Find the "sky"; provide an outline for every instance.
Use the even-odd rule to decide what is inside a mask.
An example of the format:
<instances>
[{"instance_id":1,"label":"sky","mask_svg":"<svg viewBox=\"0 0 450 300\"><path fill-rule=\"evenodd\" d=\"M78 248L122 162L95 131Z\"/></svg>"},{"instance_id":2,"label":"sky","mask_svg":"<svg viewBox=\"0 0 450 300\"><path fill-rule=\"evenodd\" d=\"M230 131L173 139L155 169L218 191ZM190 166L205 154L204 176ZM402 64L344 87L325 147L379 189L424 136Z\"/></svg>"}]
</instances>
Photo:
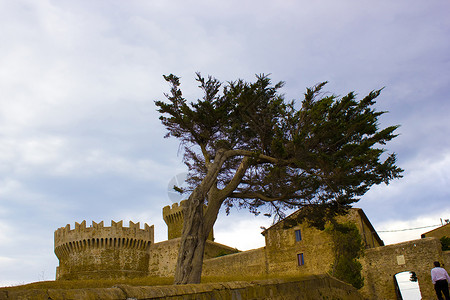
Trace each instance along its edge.
<instances>
[{"instance_id":1,"label":"sky","mask_svg":"<svg viewBox=\"0 0 450 300\"><path fill-rule=\"evenodd\" d=\"M0 0L0 287L53 279L58 261L53 251L53 234L56 229L75 222L130 221L155 225L155 242L167 239L167 230L162 218L162 207L174 203L167 190L171 179L186 172L179 143L174 139L164 139L165 129L160 123L154 101L163 99L169 88L162 75L171 73L180 76L185 97L192 102L202 96L195 80L195 72L214 76L224 82L238 79L255 80L255 74L270 74L274 82L286 81L283 91L287 100L301 100L306 88L327 80L326 91L340 96L354 90L361 98L372 90L384 88L377 100L376 109L389 112L381 117L380 126L400 125L397 138L386 146L387 152L397 154L399 166L405 170L403 179L373 187L355 206L362 208L385 243L390 244L418 238L450 217L450 17L450 2L446 0L386 0L250 1L240 0L218 1L64 0ZM222 211L214 228L216 241L243 250L261 247L264 243L260 226L270 226L272 220L233 209L228 217Z\"/></svg>"}]
</instances>

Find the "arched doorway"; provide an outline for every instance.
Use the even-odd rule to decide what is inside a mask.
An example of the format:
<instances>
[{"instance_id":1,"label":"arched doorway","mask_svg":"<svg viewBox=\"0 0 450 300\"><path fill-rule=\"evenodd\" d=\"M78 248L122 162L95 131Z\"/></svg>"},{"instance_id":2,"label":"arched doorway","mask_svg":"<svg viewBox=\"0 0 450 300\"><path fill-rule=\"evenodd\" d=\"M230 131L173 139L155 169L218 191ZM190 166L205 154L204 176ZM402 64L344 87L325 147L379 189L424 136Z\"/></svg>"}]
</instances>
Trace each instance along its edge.
<instances>
[{"instance_id":1,"label":"arched doorway","mask_svg":"<svg viewBox=\"0 0 450 300\"><path fill-rule=\"evenodd\" d=\"M401 272L394 275L394 278L397 294L398 299L407 300L418 300L422 299L419 286L418 280L415 271L404 271L406 272Z\"/></svg>"}]
</instances>

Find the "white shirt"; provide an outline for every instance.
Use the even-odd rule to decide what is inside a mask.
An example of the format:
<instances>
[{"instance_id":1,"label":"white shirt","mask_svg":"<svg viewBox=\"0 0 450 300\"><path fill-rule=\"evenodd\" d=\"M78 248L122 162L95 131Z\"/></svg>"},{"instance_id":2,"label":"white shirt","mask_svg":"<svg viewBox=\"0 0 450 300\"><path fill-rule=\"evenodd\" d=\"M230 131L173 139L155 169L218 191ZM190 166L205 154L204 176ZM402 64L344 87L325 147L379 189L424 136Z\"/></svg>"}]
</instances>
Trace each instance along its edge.
<instances>
[{"instance_id":1,"label":"white shirt","mask_svg":"<svg viewBox=\"0 0 450 300\"><path fill-rule=\"evenodd\" d=\"M438 267L436 267L431 270L431 275L433 284L437 283L436 282L436 281L443 280L447 280L448 283L450 283L450 278L448 274L444 268Z\"/></svg>"}]
</instances>

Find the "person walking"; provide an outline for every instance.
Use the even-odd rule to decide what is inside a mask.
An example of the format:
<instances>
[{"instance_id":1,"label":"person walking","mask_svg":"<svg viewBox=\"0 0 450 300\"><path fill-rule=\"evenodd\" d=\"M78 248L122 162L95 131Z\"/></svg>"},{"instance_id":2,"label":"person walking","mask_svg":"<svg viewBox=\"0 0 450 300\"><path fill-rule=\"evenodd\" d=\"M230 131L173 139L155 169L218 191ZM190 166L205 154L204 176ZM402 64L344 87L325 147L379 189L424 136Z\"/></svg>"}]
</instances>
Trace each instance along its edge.
<instances>
[{"instance_id":1,"label":"person walking","mask_svg":"<svg viewBox=\"0 0 450 300\"><path fill-rule=\"evenodd\" d=\"M447 272L444 268L440 267L440 263L437 261L435 261L434 264L435 267L431 270L431 274L432 280L437 297L439 300L443 300L442 296L442 292L444 294L445 298L445 300L450 300L449 292L449 288L450 278Z\"/></svg>"}]
</instances>

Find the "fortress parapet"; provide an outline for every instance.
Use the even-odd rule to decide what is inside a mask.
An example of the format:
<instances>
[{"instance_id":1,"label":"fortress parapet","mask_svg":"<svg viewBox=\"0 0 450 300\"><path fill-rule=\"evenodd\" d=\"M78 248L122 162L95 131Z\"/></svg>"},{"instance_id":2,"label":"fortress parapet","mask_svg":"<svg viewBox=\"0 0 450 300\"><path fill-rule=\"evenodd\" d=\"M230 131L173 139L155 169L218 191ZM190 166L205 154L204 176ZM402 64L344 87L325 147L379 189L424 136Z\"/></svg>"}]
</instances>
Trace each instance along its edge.
<instances>
[{"instance_id":1,"label":"fortress parapet","mask_svg":"<svg viewBox=\"0 0 450 300\"><path fill-rule=\"evenodd\" d=\"M182 230L184 219L183 209L183 205L187 202L185 200L180 202L180 204L176 203L173 204L172 207L166 205L163 209L163 218L168 228L168 240L176 238L181 237Z\"/></svg>"},{"instance_id":2,"label":"fortress parapet","mask_svg":"<svg viewBox=\"0 0 450 300\"><path fill-rule=\"evenodd\" d=\"M148 265L149 255L147 252L148 247L154 243L154 226L144 225L145 229L140 229L140 224L129 221L129 227L124 227L122 221L117 222L111 221L111 227L104 227L103 221L99 223L93 222L90 227L86 227L86 221L79 223L75 223L75 228L71 230L69 224L56 230L54 235L55 247L55 253L59 260L60 264L57 270L57 279L80 279L113 278L146 276L148 272Z\"/></svg>"},{"instance_id":3,"label":"fortress parapet","mask_svg":"<svg viewBox=\"0 0 450 300\"><path fill-rule=\"evenodd\" d=\"M163 218L168 228L168 240L176 238L181 237L182 230L183 226L184 218L183 206L187 203L187 200L184 200L179 203L181 204L175 203L170 206L165 206L163 209ZM209 233L208 239L212 241L214 240L213 235L213 230Z\"/></svg>"}]
</instances>

